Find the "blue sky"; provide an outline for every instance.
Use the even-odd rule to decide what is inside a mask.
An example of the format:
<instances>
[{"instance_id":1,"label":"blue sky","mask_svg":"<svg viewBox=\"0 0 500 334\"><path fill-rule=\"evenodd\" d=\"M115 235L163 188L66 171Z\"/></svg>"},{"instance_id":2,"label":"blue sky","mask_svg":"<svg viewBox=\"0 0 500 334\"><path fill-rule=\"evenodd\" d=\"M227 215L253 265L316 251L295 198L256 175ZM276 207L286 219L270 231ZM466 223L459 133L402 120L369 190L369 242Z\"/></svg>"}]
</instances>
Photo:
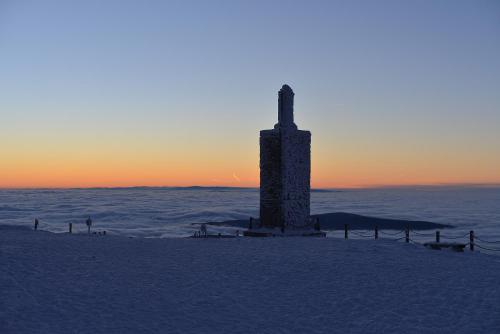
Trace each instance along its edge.
<instances>
[{"instance_id":1,"label":"blue sky","mask_svg":"<svg viewBox=\"0 0 500 334\"><path fill-rule=\"evenodd\" d=\"M218 181L235 172L245 184L255 185L258 169L257 130L272 127L277 117L277 92L283 83L289 83L296 92L296 123L313 132L313 182L330 186L411 183L500 182L500 2L493 1L19 1L0 0L0 139L11 165L4 173L4 184L13 184L22 176L11 172L18 166L33 165L32 158L53 152L68 171L74 162L61 158L70 150L87 159L133 160L137 157L152 164L170 166L180 161L198 165L203 157ZM141 182L123 174L123 184ZM198 178L194 167L192 182L211 183ZM165 161L152 158L162 154L171 157ZM231 171L216 172L229 163ZM154 181L172 183L177 177ZM85 180L91 185L92 175L87 175ZM34 178L33 185L46 184ZM420 160L429 163L416 166Z\"/></svg>"}]
</instances>

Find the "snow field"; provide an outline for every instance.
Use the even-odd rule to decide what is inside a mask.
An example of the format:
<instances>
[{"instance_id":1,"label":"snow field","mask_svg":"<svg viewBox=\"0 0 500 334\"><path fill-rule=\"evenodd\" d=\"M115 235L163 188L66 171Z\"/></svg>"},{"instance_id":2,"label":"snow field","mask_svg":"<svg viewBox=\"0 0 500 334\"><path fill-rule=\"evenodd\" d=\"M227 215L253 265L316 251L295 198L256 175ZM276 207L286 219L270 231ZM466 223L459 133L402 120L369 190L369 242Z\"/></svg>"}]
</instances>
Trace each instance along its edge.
<instances>
[{"instance_id":1,"label":"snow field","mask_svg":"<svg viewBox=\"0 0 500 334\"><path fill-rule=\"evenodd\" d=\"M59 234L17 230L2 230L0 236L0 333L383 333L500 333L500 258L473 252L432 251L415 245L385 240L348 240L321 238L153 239Z\"/></svg>"}]
</instances>

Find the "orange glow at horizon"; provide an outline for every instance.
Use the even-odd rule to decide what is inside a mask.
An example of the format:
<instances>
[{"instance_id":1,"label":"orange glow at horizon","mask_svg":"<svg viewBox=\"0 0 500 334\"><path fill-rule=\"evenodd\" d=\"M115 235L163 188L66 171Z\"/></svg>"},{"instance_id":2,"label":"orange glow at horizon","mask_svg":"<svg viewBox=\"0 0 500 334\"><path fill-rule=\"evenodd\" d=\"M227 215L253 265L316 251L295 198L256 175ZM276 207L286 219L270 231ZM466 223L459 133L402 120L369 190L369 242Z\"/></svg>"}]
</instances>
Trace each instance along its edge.
<instances>
[{"instance_id":1,"label":"orange glow at horizon","mask_svg":"<svg viewBox=\"0 0 500 334\"><path fill-rule=\"evenodd\" d=\"M238 151L231 148L217 152L213 150L178 152L166 149L163 153L158 149L134 150L130 151L98 144L99 149L81 148L70 150L42 150L30 152L12 151L4 155L0 169L0 188L62 188L156 186L212 186L259 187L258 147L251 148L247 151ZM477 165L473 159L445 157L437 162L430 157L391 153L373 155L367 154L359 155L348 152L334 152L329 155L325 152L316 153L313 148L311 184L313 188L348 188L381 186L483 183L500 183L500 173L494 165Z\"/></svg>"},{"instance_id":2,"label":"orange glow at horizon","mask_svg":"<svg viewBox=\"0 0 500 334\"><path fill-rule=\"evenodd\" d=\"M112 133L106 128L90 135L78 129L67 131L56 129L44 132L0 134L0 188L48 188L156 186L214 186L259 187L259 150L257 126L224 128L211 132L200 126L195 137L184 131L153 131L151 135L144 131L131 137L126 131ZM436 143L425 138L394 141L381 135L376 140L332 131L315 130L318 126L312 125L312 167L311 184L313 188L342 188L411 185L454 184L500 184L500 155L491 155L495 147L482 145L466 138L460 143ZM17 144L11 146L8 139Z\"/></svg>"}]
</instances>

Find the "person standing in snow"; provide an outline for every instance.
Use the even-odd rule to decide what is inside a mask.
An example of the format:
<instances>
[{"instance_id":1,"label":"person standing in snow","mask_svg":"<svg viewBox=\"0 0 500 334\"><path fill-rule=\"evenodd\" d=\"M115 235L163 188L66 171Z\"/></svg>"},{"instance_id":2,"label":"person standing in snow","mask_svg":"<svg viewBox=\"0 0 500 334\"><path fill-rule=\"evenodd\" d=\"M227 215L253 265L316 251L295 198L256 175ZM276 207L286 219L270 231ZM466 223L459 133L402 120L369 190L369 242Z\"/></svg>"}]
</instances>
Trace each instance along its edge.
<instances>
[{"instance_id":1,"label":"person standing in snow","mask_svg":"<svg viewBox=\"0 0 500 334\"><path fill-rule=\"evenodd\" d=\"M88 228L88 234L90 234L90 228L92 224L92 221L90 217L88 217L87 221L86 219L86 224Z\"/></svg>"},{"instance_id":2,"label":"person standing in snow","mask_svg":"<svg viewBox=\"0 0 500 334\"><path fill-rule=\"evenodd\" d=\"M34 226L34 230L37 230L39 223L38 219L35 219Z\"/></svg>"},{"instance_id":3,"label":"person standing in snow","mask_svg":"<svg viewBox=\"0 0 500 334\"><path fill-rule=\"evenodd\" d=\"M320 231L321 229L319 221L319 217L317 217L315 221L314 228L316 231Z\"/></svg>"}]
</instances>

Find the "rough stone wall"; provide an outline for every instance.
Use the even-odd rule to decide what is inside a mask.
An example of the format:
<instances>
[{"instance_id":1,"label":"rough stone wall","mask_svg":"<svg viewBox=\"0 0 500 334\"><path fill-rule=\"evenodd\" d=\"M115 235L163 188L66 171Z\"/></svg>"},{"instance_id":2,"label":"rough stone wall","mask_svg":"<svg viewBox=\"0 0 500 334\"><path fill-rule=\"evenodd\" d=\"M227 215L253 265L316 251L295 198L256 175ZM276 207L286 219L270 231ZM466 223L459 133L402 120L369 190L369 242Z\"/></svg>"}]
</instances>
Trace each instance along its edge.
<instances>
[{"instance_id":1,"label":"rough stone wall","mask_svg":"<svg viewBox=\"0 0 500 334\"><path fill-rule=\"evenodd\" d=\"M272 227L290 226L301 227L309 224L310 210L310 149L311 135L309 131L303 131L290 128L277 128L279 129L261 131L260 144L260 217L263 226Z\"/></svg>"},{"instance_id":2,"label":"rough stone wall","mask_svg":"<svg viewBox=\"0 0 500 334\"><path fill-rule=\"evenodd\" d=\"M310 212L310 151L311 135L309 131L304 131L292 129L280 129L281 133L281 145L282 149L281 153L282 171L282 200L281 204L283 220L286 226L290 226L300 227L309 224Z\"/></svg>"},{"instance_id":3,"label":"rough stone wall","mask_svg":"<svg viewBox=\"0 0 500 334\"><path fill-rule=\"evenodd\" d=\"M260 132L260 220L262 225L268 227L282 226L281 215L281 195L282 191L281 180L281 145L279 131L273 130L264 130Z\"/></svg>"}]
</instances>

